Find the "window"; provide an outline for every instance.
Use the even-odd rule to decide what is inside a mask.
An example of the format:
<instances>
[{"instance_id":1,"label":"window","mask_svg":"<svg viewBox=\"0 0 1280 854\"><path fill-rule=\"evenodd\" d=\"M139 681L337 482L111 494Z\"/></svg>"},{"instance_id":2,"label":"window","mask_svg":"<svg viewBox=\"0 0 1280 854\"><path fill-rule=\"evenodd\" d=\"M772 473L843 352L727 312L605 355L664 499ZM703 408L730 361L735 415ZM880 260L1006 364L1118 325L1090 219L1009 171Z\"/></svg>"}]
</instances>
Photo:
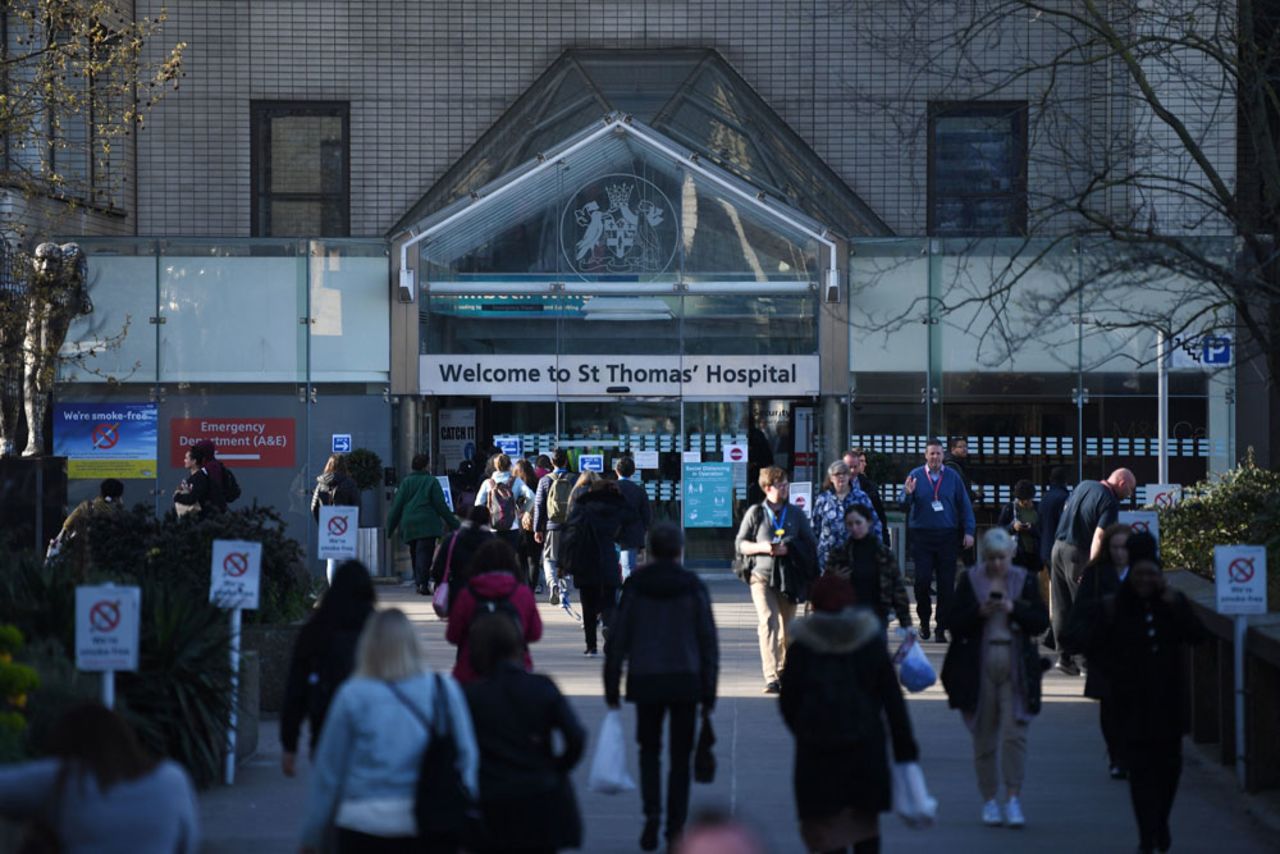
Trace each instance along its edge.
<instances>
[{"instance_id":1,"label":"window","mask_svg":"<svg viewBox=\"0 0 1280 854\"><path fill-rule=\"evenodd\" d=\"M1025 103L977 102L971 103L931 105L929 121L928 233L935 236L1005 236L1026 234L1026 184L1027 109Z\"/></svg>"},{"instance_id":2,"label":"window","mask_svg":"<svg viewBox=\"0 0 1280 854\"><path fill-rule=\"evenodd\" d=\"M348 236L350 232L349 203L349 107L346 103L316 102L255 102L252 106L252 235L257 236Z\"/></svg>"}]
</instances>

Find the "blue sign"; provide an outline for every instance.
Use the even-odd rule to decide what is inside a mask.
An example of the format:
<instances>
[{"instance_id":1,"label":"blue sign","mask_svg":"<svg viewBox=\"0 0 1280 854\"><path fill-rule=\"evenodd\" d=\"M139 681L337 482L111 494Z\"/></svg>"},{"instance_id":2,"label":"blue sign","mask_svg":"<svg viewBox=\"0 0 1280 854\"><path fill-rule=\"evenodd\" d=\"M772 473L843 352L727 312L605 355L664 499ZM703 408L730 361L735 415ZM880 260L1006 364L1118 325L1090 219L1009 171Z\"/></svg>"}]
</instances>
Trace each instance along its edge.
<instances>
[{"instance_id":1,"label":"blue sign","mask_svg":"<svg viewBox=\"0 0 1280 854\"><path fill-rule=\"evenodd\" d=\"M495 436L495 444L503 454L514 460L521 458L523 455L523 441L521 437L515 436Z\"/></svg>"},{"instance_id":2,"label":"blue sign","mask_svg":"<svg viewBox=\"0 0 1280 854\"><path fill-rule=\"evenodd\" d=\"M590 471L600 473L604 472L604 454L582 454L579 458L579 467L581 471Z\"/></svg>"},{"instance_id":3,"label":"blue sign","mask_svg":"<svg viewBox=\"0 0 1280 854\"><path fill-rule=\"evenodd\" d=\"M58 403L54 405L53 424L54 455L68 458L68 479L128 478L155 478L157 474L157 454L158 418L157 405L153 403Z\"/></svg>"},{"instance_id":4,"label":"blue sign","mask_svg":"<svg viewBox=\"0 0 1280 854\"><path fill-rule=\"evenodd\" d=\"M352 449L352 438L351 434L332 434L331 441L331 453L350 453Z\"/></svg>"},{"instance_id":5,"label":"blue sign","mask_svg":"<svg viewBox=\"0 0 1280 854\"><path fill-rule=\"evenodd\" d=\"M1220 336L1206 336L1203 340L1202 360L1205 365L1218 366L1230 366L1232 362L1232 343L1230 337Z\"/></svg>"},{"instance_id":6,"label":"blue sign","mask_svg":"<svg viewBox=\"0 0 1280 854\"><path fill-rule=\"evenodd\" d=\"M733 463L721 462L683 463L681 488L684 526L688 528L733 528L733 502L734 494Z\"/></svg>"}]
</instances>

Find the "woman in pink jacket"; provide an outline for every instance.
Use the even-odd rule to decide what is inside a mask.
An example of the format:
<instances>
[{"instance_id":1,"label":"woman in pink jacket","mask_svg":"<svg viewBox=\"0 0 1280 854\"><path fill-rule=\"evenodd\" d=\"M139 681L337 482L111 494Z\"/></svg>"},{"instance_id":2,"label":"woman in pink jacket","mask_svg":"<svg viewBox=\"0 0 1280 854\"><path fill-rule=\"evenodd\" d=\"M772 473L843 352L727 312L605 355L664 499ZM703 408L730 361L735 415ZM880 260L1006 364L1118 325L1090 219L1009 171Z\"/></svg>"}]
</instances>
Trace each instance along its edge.
<instances>
[{"instance_id":1,"label":"woman in pink jacket","mask_svg":"<svg viewBox=\"0 0 1280 854\"><path fill-rule=\"evenodd\" d=\"M531 671L533 667L527 644L540 640L542 625L533 592L518 577L518 559L513 549L502 540L492 540L478 549L473 558L465 587L459 590L449 613L446 639L459 648L453 675L458 682L467 683L479 678L471 666L468 647L468 634L473 622L490 614L511 619L520 626L525 644L524 667Z\"/></svg>"}]
</instances>

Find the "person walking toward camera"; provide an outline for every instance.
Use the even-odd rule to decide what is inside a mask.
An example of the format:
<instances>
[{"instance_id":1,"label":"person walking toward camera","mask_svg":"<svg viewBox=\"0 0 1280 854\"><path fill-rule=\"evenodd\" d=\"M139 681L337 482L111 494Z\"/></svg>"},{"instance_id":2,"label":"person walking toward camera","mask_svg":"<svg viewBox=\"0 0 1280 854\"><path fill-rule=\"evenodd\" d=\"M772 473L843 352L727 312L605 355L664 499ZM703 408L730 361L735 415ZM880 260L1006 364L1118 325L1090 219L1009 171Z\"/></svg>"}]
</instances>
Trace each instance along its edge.
<instances>
[{"instance_id":1,"label":"person walking toward camera","mask_svg":"<svg viewBox=\"0 0 1280 854\"><path fill-rule=\"evenodd\" d=\"M793 779L796 806L807 851L829 853L853 850L854 854L877 854L880 850L879 815L892 807L890 776L883 719L887 719L896 763L918 761L918 751L906 705L883 638L880 621L870 609L858 607L854 587L841 577L830 572L815 582L809 594L814 613L791 624L788 665L782 676L780 711L796 742Z\"/></svg>"},{"instance_id":2,"label":"person walking toward camera","mask_svg":"<svg viewBox=\"0 0 1280 854\"><path fill-rule=\"evenodd\" d=\"M814 502L811 522L817 542L818 566L820 572L826 570L831 556L843 550L847 535L845 520L849 509L855 505L865 506L871 515L873 532L877 539L881 536L881 519L876 517L870 497L859 488L848 465L842 460L837 460L828 467L826 479Z\"/></svg>"},{"instance_id":3,"label":"person walking toward camera","mask_svg":"<svg viewBox=\"0 0 1280 854\"><path fill-rule=\"evenodd\" d=\"M436 478L428 472L429 459L426 454L416 454L411 462L412 472L400 483L387 518L388 537L398 530L401 538L409 546L416 590L422 596L430 593L430 567L439 538L448 530L456 530L461 523L446 503L442 487Z\"/></svg>"},{"instance_id":4,"label":"person walking toward camera","mask_svg":"<svg viewBox=\"0 0 1280 854\"><path fill-rule=\"evenodd\" d=\"M651 562L637 569L625 586L611 633L606 641L604 679L606 704L615 710L620 704L621 670L627 669L626 699L636 705L637 738L640 748L641 790L645 820L640 845L646 852L657 848L662 811L660 776L663 721L669 717L669 759L666 837L670 846L681 835L687 816L690 787L690 765L698 704L704 717L709 716L716 702L719 661L718 641L707 588L697 576L682 567L683 533L672 523L659 523L649 531L648 548Z\"/></svg>"},{"instance_id":5,"label":"person walking toward camera","mask_svg":"<svg viewBox=\"0 0 1280 854\"><path fill-rule=\"evenodd\" d=\"M859 504L849 507L845 519L848 538L844 547L829 558L826 572L847 579L853 587L857 601L875 613L886 633L890 616L895 614L901 628L912 628L908 595L898 563L891 549L872 534L872 509Z\"/></svg>"},{"instance_id":6,"label":"person walking toward camera","mask_svg":"<svg viewBox=\"0 0 1280 854\"><path fill-rule=\"evenodd\" d=\"M1182 735L1190 728L1184 668L1181 663L1187 647L1204 641L1206 633L1185 595L1168 587L1154 537L1141 531L1130 536L1127 547L1130 569L1115 595L1102 598L1086 652L1092 667L1101 667L1110 684L1124 756L1128 762L1131 799L1139 833L1140 852L1169 851L1173 841L1169 822L1182 768Z\"/></svg>"},{"instance_id":7,"label":"person walking toward camera","mask_svg":"<svg viewBox=\"0 0 1280 854\"><path fill-rule=\"evenodd\" d=\"M368 621L358 643L355 672L337 691L326 719L316 753L302 824L300 850L317 853L327 824L336 826L340 854L391 851L423 851L424 841L414 815L414 800L422 757L435 730L446 732L456 745L458 777L473 798L478 796L479 755L467 702L453 677L431 673L426 667L412 624L401 610L391 609L375 613Z\"/></svg>"},{"instance_id":8,"label":"person walking toward camera","mask_svg":"<svg viewBox=\"0 0 1280 854\"><path fill-rule=\"evenodd\" d=\"M1035 577L1042 565L1040 561L1040 521L1038 508L1035 501L1035 485L1029 480L1024 479L1017 481L1013 489L1013 499L1002 507L996 524L1007 530L1013 538L1016 545L1013 563L1022 567Z\"/></svg>"},{"instance_id":9,"label":"person walking toward camera","mask_svg":"<svg viewBox=\"0 0 1280 854\"><path fill-rule=\"evenodd\" d=\"M933 611L930 585L936 580L938 602L937 641L944 644L955 585L956 564L960 547L969 549L974 545L975 518L965 483L956 471L943 465L942 443L932 438L926 445L926 464L911 471L906 479L900 501L901 509L906 513L915 573L914 589L922 639L931 638L930 623Z\"/></svg>"},{"instance_id":10,"label":"person walking toward camera","mask_svg":"<svg viewBox=\"0 0 1280 854\"><path fill-rule=\"evenodd\" d=\"M1035 639L1048 626L1048 616L1034 577L1010 561L1015 547L1007 531L996 527L984 534L981 563L960 575L950 622L954 636L943 663L942 680L951 707L960 710L973 737L975 766L983 804L981 816L984 825L1020 828L1026 824L1020 800L1025 765L1028 722L1040 711L1042 670ZM1001 777L1008 797L1002 809L997 797Z\"/></svg>"},{"instance_id":11,"label":"person walking toward camera","mask_svg":"<svg viewBox=\"0 0 1280 854\"><path fill-rule=\"evenodd\" d=\"M743 559L754 606L758 617L758 637L766 694L780 693L780 678L785 666L787 626L794 617L797 603L804 600L808 585L818 576L816 539L804 513L789 504L789 483L786 472L775 465L761 469L758 482L766 500L747 509L734 542L736 554Z\"/></svg>"},{"instance_id":12,"label":"person walking toward camera","mask_svg":"<svg viewBox=\"0 0 1280 854\"><path fill-rule=\"evenodd\" d=\"M1060 640L1067 627L1067 621L1085 565L1101 556L1103 538L1107 527L1117 522L1120 502L1133 495L1137 481L1131 470L1117 469L1104 481L1085 481L1078 485L1066 503L1056 531L1051 557L1051 601L1054 638ZM1070 653L1060 650L1058 668L1067 675L1080 676L1081 670Z\"/></svg>"}]
</instances>

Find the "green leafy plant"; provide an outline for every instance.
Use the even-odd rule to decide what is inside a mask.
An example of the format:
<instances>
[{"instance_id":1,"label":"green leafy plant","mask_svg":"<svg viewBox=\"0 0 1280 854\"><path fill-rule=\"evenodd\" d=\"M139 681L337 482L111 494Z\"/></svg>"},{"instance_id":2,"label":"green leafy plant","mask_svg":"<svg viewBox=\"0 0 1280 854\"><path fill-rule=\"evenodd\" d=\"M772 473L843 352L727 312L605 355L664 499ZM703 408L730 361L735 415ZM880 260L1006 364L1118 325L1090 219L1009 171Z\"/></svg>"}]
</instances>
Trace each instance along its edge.
<instances>
[{"instance_id":1,"label":"green leafy plant","mask_svg":"<svg viewBox=\"0 0 1280 854\"><path fill-rule=\"evenodd\" d=\"M24 640L20 631L12 625L0 625L0 761L12 762L25 756L24 744L27 721L25 714L29 695L39 686L40 680L34 668L14 661L14 656L23 648Z\"/></svg>"},{"instance_id":2,"label":"green leafy plant","mask_svg":"<svg viewBox=\"0 0 1280 854\"><path fill-rule=\"evenodd\" d=\"M1267 546L1269 567L1280 567L1280 473L1256 466L1251 449L1242 463L1219 476L1184 489L1182 501L1175 506L1159 510L1162 555L1167 566L1184 568L1210 579L1214 579L1213 548L1217 545L1245 544ZM1270 610L1280 610L1280 572L1273 570L1269 573L1268 598Z\"/></svg>"},{"instance_id":3,"label":"green leafy plant","mask_svg":"<svg viewBox=\"0 0 1280 854\"><path fill-rule=\"evenodd\" d=\"M381 484L383 476L381 459L374 451L358 447L346 455L347 470L361 491L376 488Z\"/></svg>"}]
</instances>

